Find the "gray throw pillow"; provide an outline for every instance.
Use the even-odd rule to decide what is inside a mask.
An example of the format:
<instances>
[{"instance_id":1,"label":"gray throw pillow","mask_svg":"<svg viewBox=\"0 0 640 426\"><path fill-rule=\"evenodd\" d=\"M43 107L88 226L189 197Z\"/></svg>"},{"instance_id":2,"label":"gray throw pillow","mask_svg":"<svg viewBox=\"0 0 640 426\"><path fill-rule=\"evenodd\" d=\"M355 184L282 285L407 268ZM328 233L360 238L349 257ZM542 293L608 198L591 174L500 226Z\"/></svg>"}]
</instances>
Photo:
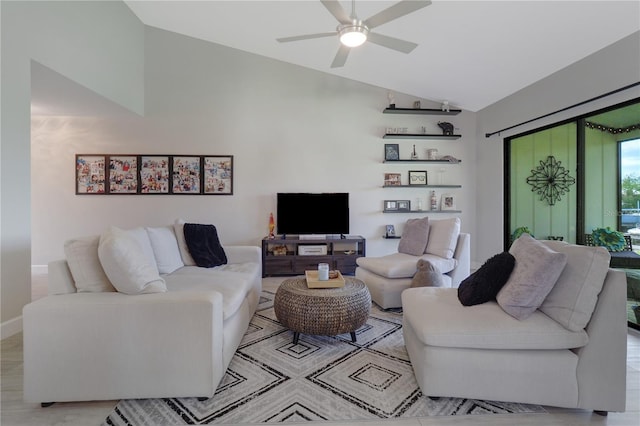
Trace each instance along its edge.
<instances>
[{"instance_id":1,"label":"gray throw pillow","mask_svg":"<svg viewBox=\"0 0 640 426\"><path fill-rule=\"evenodd\" d=\"M398 247L398 252L417 256L421 256L424 252L427 245L429 234L429 221L427 216L421 219L411 219L407 220Z\"/></svg>"},{"instance_id":2,"label":"gray throw pillow","mask_svg":"<svg viewBox=\"0 0 640 426\"><path fill-rule=\"evenodd\" d=\"M412 280L410 287L423 287L427 286L432 287L443 287L444 285L442 274L437 267L427 260L423 259L420 259L417 264L417 271Z\"/></svg>"},{"instance_id":3,"label":"gray throw pillow","mask_svg":"<svg viewBox=\"0 0 640 426\"><path fill-rule=\"evenodd\" d=\"M528 234L524 234L514 242L509 251L515 258L515 266L509 278L497 295L497 302L508 314L520 320L524 320L540 307L560 276L567 262L567 255L552 250L544 244L534 239Z\"/></svg>"}]
</instances>

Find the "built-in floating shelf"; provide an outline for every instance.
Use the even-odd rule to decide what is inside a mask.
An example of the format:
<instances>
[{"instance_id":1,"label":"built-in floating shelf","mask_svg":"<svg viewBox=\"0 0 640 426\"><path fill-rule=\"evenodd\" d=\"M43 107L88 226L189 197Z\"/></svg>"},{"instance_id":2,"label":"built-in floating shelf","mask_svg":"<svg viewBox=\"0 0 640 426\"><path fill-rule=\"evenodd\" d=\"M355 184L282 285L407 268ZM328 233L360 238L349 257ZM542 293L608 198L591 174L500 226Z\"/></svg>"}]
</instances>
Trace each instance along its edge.
<instances>
[{"instance_id":1,"label":"built-in floating shelf","mask_svg":"<svg viewBox=\"0 0 640 426\"><path fill-rule=\"evenodd\" d=\"M383 213L462 213L462 211L460 210L383 210Z\"/></svg>"},{"instance_id":2,"label":"built-in floating shelf","mask_svg":"<svg viewBox=\"0 0 640 426\"><path fill-rule=\"evenodd\" d=\"M463 186L459 185L384 185L381 187L386 188L460 188Z\"/></svg>"},{"instance_id":3,"label":"built-in floating shelf","mask_svg":"<svg viewBox=\"0 0 640 426\"><path fill-rule=\"evenodd\" d=\"M453 140L461 138L461 135L454 135L432 134L423 134L401 133L387 133L383 135L383 139L434 139Z\"/></svg>"},{"instance_id":4,"label":"built-in floating shelf","mask_svg":"<svg viewBox=\"0 0 640 426\"><path fill-rule=\"evenodd\" d=\"M428 160L424 159L424 160L419 159L415 160L409 159L400 159L398 160L383 160L383 163L423 163L446 164L458 164L462 162L462 160L459 160L455 162L446 160Z\"/></svg>"},{"instance_id":5,"label":"built-in floating shelf","mask_svg":"<svg viewBox=\"0 0 640 426\"><path fill-rule=\"evenodd\" d=\"M439 115L450 116L457 115L462 111L459 109L451 109L448 111L444 111L440 109L428 109L406 108L386 108L382 113L391 114L412 114L435 115Z\"/></svg>"},{"instance_id":6,"label":"built-in floating shelf","mask_svg":"<svg viewBox=\"0 0 640 426\"><path fill-rule=\"evenodd\" d=\"M391 236L383 235L382 239L383 238L388 239L399 239L402 237L400 236Z\"/></svg>"}]
</instances>

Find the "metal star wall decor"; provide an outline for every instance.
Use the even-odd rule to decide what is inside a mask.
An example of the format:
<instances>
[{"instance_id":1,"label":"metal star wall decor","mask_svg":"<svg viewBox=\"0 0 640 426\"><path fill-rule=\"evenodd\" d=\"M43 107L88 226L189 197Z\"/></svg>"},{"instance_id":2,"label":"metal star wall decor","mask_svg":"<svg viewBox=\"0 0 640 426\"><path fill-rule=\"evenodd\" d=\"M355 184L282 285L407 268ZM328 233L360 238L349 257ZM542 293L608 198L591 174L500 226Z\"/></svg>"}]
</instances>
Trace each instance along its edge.
<instances>
[{"instance_id":1,"label":"metal star wall decor","mask_svg":"<svg viewBox=\"0 0 640 426\"><path fill-rule=\"evenodd\" d=\"M553 156L548 156L546 162L540 161L540 165L531 171L532 175L526 178L526 182L532 186L532 192L537 192L540 196L540 201L547 200L549 205L554 205L556 201L561 201L561 196L569 191L569 186L575 183L575 179L569 175L569 172L561 165L561 161L557 161Z\"/></svg>"}]
</instances>

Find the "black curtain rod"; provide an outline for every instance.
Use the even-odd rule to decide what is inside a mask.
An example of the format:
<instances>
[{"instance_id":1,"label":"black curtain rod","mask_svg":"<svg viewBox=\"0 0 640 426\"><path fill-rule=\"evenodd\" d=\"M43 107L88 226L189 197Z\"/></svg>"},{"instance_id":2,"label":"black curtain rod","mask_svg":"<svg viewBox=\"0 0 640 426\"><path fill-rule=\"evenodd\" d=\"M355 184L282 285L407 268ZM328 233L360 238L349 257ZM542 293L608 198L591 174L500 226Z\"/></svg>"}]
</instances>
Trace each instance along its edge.
<instances>
[{"instance_id":1,"label":"black curtain rod","mask_svg":"<svg viewBox=\"0 0 640 426\"><path fill-rule=\"evenodd\" d=\"M497 131L485 134L485 137L488 138L494 135L532 122L567 110L580 106L585 104L622 91L626 90L633 87L640 85L640 81L635 83L631 84L595 97L589 99L564 108L540 116L508 127L502 129Z\"/></svg>"}]
</instances>

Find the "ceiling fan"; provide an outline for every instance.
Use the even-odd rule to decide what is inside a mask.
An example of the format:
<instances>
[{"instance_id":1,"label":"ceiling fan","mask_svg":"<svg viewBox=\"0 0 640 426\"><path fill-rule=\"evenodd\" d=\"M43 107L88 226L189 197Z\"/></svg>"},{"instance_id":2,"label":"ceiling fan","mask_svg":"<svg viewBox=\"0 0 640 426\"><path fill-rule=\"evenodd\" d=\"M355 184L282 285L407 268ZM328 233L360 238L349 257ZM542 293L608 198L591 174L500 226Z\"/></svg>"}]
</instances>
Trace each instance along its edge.
<instances>
[{"instance_id":1,"label":"ceiling fan","mask_svg":"<svg viewBox=\"0 0 640 426\"><path fill-rule=\"evenodd\" d=\"M352 12L349 16L338 0L320 0L325 7L339 22L336 31L280 38L276 39L280 43L334 36L338 34L341 44L330 68L342 67L345 63L351 48L359 46L368 41L404 53L410 53L418 44L369 31L374 28L432 4L430 0L403 0L364 20L358 20L355 10L355 0L352 0Z\"/></svg>"}]
</instances>

